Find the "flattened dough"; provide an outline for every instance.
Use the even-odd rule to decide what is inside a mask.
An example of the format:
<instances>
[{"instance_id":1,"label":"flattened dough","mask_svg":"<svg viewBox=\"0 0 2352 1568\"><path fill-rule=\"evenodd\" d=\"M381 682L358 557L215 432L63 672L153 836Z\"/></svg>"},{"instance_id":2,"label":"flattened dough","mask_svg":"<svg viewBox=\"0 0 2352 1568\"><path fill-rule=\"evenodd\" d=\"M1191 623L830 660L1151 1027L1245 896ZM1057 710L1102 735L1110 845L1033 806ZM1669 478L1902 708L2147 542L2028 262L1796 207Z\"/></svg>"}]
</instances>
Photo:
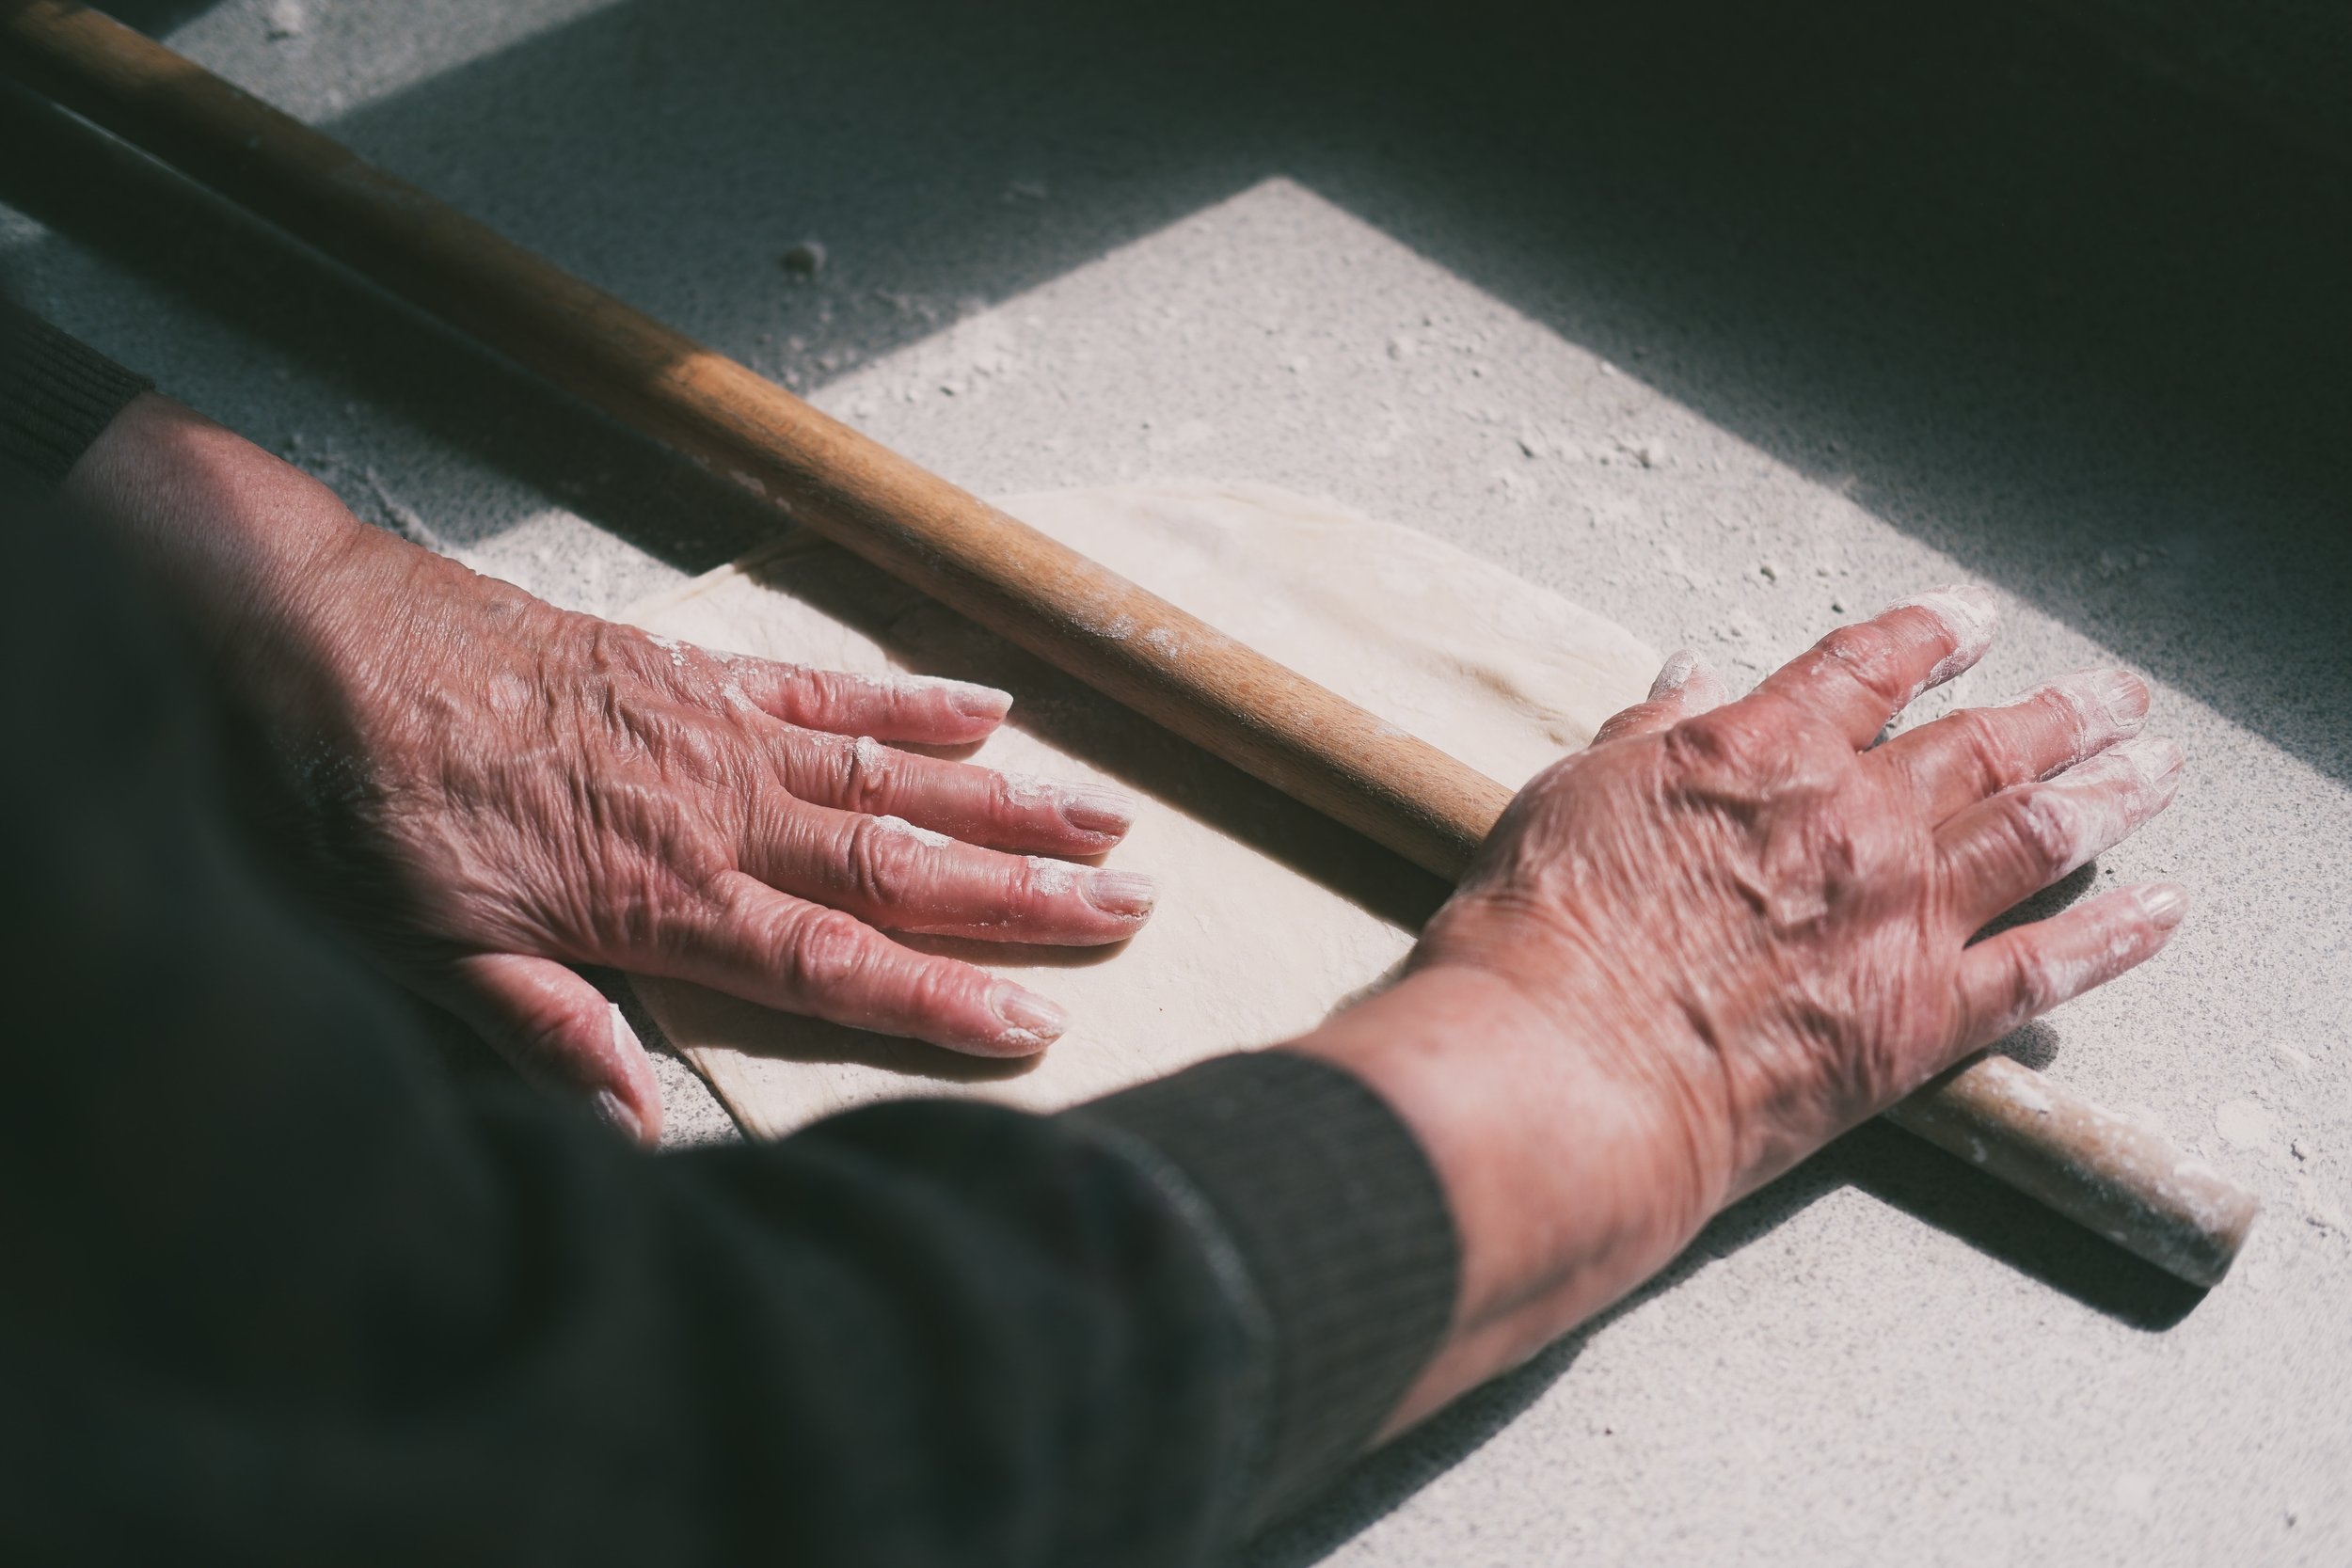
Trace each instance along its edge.
<instances>
[{"instance_id":1,"label":"flattened dough","mask_svg":"<svg viewBox=\"0 0 2352 1568\"><path fill-rule=\"evenodd\" d=\"M1010 721L972 760L1025 774L1113 784L1139 797L1138 821L1108 863L1157 878L1160 903L1146 929L1120 949L1072 951L917 939L925 947L971 958L1063 1002L1074 1024L1044 1055L1023 1062L985 1061L770 1011L675 981L635 981L650 1012L754 1136L776 1136L856 1102L916 1093L970 1094L1041 1111L1062 1107L1229 1050L1271 1044L1308 1028L1392 968L1445 890L1433 878L1175 738L806 531L796 531L750 557L635 608L628 618L651 631L720 649L868 673L914 673L989 682L1017 694ZM1430 537L1266 486L1190 484L1076 490L1012 498L1005 509L1231 634L1515 787L1646 692L1658 657L1616 625Z\"/></svg>"}]
</instances>

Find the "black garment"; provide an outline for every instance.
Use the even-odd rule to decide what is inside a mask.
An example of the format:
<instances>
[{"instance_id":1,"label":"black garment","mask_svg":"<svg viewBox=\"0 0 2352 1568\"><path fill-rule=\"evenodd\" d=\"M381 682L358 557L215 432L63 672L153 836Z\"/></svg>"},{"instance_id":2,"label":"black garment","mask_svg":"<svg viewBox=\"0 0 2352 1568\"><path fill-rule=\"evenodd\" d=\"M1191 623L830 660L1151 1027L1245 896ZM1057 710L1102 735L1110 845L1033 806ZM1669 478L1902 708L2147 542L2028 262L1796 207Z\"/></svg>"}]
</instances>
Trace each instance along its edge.
<instances>
[{"instance_id":1,"label":"black garment","mask_svg":"<svg viewBox=\"0 0 2352 1568\"><path fill-rule=\"evenodd\" d=\"M0 785L0 862L8 867L0 975L15 1028L0 1127L0 1560L1179 1563L1195 1561L1324 1478L1360 1445L1437 1342L1454 1291L1454 1237L1427 1162L1392 1112L1347 1073L1283 1053L1227 1058L1051 1119L964 1103L901 1102L839 1117L778 1144L647 1157L538 1096L452 1085L407 1035L404 1008L255 867L221 801L215 731L154 608L43 497L0 479L0 579L17 587L0 649L17 693Z\"/></svg>"},{"instance_id":2,"label":"black garment","mask_svg":"<svg viewBox=\"0 0 2352 1568\"><path fill-rule=\"evenodd\" d=\"M125 405L150 384L49 325L0 299L0 465L13 464L51 484L62 480L84 451Z\"/></svg>"}]
</instances>

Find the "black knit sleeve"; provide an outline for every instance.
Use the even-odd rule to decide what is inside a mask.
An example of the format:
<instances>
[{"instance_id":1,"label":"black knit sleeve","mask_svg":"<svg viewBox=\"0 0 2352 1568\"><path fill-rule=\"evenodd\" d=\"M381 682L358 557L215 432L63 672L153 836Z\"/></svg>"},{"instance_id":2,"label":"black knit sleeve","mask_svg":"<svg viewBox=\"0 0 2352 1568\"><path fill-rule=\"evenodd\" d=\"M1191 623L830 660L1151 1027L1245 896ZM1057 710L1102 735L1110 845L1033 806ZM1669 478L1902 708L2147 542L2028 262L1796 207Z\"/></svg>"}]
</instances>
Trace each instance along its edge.
<instances>
[{"instance_id":1,"label":"black knit sleeve","mask_svg":"<svg viewBox=\"0 0 2352 1568\"><path fill-rule=\"evenodd\" d=\"M0 461L14 465L44 483L56 484L122 408L151 384L37 317L0 299Z\"/></svg>"},{"instance_id":2,"label":"black knit sleeve","mask_svg":"<svg viewBox=\"0 0 2352 1568\"><path fill-rule=\"evenodd\" d=\"M1255 1528L1301 1501L1360 1450L1433 1353L1450 1322L1457 1277L1456 1240L1441 1190L1422 1148L1388 1104L1357 1078L1321 1060L1273 1051L1220 1058L1068 1113L1063 1119L1120 1148L1153 1176L1175 1212L1191 1219L1249 1321L1264 1323L1268 1418L1244 1520Z\"/></svg>"},{"instance_id":3,"label":"black knit sleeve","mask_svg":"<svg viewBox=\"0 0 2352 1568\"><path fill-rule=\"evenodd\" d=\"M19 1039L0 1113L0 1561L748 1562L1184 1568L1203 1563L1357 1449L1437 1341L1452 1293L1453 1239L1424 1159L1387 1107L1346 1073L1282 1053L1218 1061L1057 1117L961 1102L893 1102L838 1116L780 1142L649 1158L547 1097L453 1084L417 1042L404 1005L261 868L231 829L213 733L153 614L45 497L0 475L0 574L45 586L0 623L0 660L33 673L11 721L23 765L0 769L0 846L17 914L0 958Z\"/></svg>"}]
</instances>

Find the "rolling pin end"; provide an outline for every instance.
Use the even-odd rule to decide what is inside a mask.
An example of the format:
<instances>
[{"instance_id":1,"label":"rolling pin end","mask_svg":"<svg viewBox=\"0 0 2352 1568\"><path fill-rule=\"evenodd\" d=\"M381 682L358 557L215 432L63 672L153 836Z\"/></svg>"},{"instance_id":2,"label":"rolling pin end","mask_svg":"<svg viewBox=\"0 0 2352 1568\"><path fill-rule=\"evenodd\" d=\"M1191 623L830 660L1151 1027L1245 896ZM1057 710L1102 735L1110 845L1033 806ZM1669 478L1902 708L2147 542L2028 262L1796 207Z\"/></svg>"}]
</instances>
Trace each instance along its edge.
<instances>
[{"instance_id":1,"label":"rolling pin end","mask_svg":"<svg viewBox=\"0 0 2352 1568\"><path fill-rule=\"evenodd\" d=\"M2225 1278L2261 1211L2258 1196L2197 1156L2179 1149L2154 1128L2102 1109L2008 1056L1988 1053L1950 1069L1887 1112L1889 1118L2181 1280L2208 1289Z\"/></svg>"}]
</instances>

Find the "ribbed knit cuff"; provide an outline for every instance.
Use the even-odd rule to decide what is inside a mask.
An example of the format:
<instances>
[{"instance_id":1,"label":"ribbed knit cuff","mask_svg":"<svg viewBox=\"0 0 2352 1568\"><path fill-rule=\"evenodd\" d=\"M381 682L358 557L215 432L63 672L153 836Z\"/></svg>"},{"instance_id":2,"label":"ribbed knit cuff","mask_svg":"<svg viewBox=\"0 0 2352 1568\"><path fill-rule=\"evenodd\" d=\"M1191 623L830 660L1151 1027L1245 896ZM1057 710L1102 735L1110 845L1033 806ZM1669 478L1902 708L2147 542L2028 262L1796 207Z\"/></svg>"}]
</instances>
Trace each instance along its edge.
<instances>
[{"instance_id":1,"label":"ribbed knit cuff","mask_svg":"<svg viewBox=\"0 0 2352 1568\"><path fill-rule=\"evenodd\" d=\"M1269 1326L1268 1411L1254 1490L1240 1505L1242 1528L1256 1528L1303 1500L1358 1454L1431 1356L1449 1324L1457 1285L1457 1240L1434 1170L1411 1132L1379 1096L1342 1068L1285 1051L1229 1055L1064 1113L1069 1122L1115 1133L1106 1143L1148 1148L1154 1180L1182 1185L1175 1206L1217 1231L1203 1243L1238 1259L1239 1285L1257 1298L1240 1306Z\"/></svg>"},{"instance_id":2,"label":"ribbed knit cuff","mask_svg":"<svg viewBox=\"0 0 2352 1568\"><path fill-rule=\"evenodd\" d=\"M38 318L0 301L0 457L50 484L58 483L113 419L151 384Z\"/></svg>"}]
</instances>

